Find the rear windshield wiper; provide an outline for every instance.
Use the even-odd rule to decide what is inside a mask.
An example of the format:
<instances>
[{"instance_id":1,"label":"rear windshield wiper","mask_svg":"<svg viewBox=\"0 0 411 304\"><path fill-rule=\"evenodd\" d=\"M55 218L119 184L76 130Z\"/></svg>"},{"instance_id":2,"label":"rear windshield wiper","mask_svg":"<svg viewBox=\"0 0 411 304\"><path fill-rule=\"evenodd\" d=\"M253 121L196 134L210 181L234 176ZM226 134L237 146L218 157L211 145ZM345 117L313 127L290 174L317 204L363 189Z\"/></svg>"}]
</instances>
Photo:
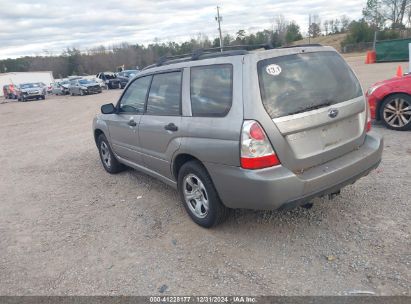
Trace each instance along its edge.
<instances>
[{"instance_id":1,"label":"rear windshield wiper","mask_svg":"<svg viewBox=\"0 0 411 304\"><path fill-rule=\"evenodd\" d=\"M335 102L331 101L327 100L327 101L317 104L313 105L309 105L306 107L300 109L296 111L290 113L287 115L291 115L300 113L317 109L329 106Z\"/></svg>"}]
</instances>

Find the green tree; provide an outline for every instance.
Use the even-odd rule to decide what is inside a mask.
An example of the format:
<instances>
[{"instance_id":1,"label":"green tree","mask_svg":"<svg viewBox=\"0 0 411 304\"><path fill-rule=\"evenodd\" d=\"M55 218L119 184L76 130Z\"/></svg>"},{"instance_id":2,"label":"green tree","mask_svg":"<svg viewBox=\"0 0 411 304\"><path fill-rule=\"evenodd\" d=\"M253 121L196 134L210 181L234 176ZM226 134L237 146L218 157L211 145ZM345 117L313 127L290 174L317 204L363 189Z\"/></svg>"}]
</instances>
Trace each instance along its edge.
<instances>
[{"instance_id":1,"label":"green tree","mask_svg":"<svg viewBox=\"0 0 411 304\"><path fill-rule=\"evenodd\" d=\"M295 41L300 40L303 38L300 31L300 27L293 21L294 22L289 23L286 28L286 32L285 39L287 43L289 43Z\"/></svg>"},{"instance_id":2,"label":"green tree","mask_svg":"<svg viewBox=\"0 0 411 304\"><path fill-rule=\"evenodd\" d=\"M341 42L342 46L344 46L348 44L353 44L361 42L369 42L373 41L374 33L374 31L372 27L363 19L362 19L358 21L352 21L349 26L349 32L345 39Z\"/></svg>"},{"instance_id":3,"label":"green tree","mask_svg":"<svg viewBox=\"0 0 411 304\"><path fill-rule=\"evenodd\" d=\"M245 41L246 34L245 30L240 29L236 34L236 40L241 43Z\"/></svg>"},{"instance_id":4,"label":"green tree","mask_svg":"<svg viewBox=\"0 0 411 304\"><path fill-rule=\"evenodd\" d=\"M320 27L318 23L311 23L309 27L309 33L310 37L314 38L320 36L321 32L321 31Z\"/></svg>"},{"instance_id":5,"label":"green tree","mask_svg":"<svg viewBox=\"0 0 411 304\"><path fill-rule=\"evenodd\" d=\"M386 21L386 19L383 14L382 11L383 9L381 0L367 0L366 6L363 10L362 13L364 17L365 21L366 21L371 24L371 26L377 29L381 29L383 28Z\"/></svg>"}]
</instances>

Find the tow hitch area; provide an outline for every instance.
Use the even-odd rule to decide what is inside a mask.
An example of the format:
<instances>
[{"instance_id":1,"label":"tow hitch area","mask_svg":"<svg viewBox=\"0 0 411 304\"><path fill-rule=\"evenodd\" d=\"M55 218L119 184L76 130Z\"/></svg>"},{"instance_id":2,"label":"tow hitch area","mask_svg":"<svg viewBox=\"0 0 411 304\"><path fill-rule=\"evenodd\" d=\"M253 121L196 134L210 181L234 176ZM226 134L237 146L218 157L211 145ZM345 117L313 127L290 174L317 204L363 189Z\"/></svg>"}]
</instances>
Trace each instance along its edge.
<instances>
[{"instance_id":1,"label":"tow hitch area","mask_svg":"<svg viewBox=\"0 0 411 304\"><path fill-rule=\"evenodd\" d=\"M313 203L307 203L300 206L304 208L307 209L311 209L313 207Z\"/></svg>"},{"instance_id":2,"label":"tow hitch area","mask_svg":"<svg viewBox=\"0 0 411 304\"><path fill-rule=\"evenodd\" d=\"M328 199L331 200L335 198L336 196L340 195L340 190L337 191L328 195Z\"/></svg>"}]
</instances>

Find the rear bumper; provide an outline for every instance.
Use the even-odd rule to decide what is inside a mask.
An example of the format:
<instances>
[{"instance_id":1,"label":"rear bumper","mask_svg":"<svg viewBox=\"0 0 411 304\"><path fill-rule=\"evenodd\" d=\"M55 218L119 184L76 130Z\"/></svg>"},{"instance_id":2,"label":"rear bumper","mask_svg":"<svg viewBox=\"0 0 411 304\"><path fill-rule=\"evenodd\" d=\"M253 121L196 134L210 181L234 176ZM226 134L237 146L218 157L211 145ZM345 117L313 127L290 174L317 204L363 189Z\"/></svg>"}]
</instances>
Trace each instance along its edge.
<instances>
[{"instance_id":1,"label":"rear bumper","mask_svg":"<svg viewBox=\"0 0 411 304\"><path fill-rule=\"evenodd\" d=\"M205 163L221 199L226 206L232 208L239 208L268 210L289 208L303 204L315 197L333 193L345 186L354 182L377 167L381 160L383 141L381 137L373 132L369 132L366 137L364 144L356 150L336 159L310 169L301 174L296 174L281 165L275 167L258 170L245 170L238 167L209 163Z\"/></svg>"}]
</instances>

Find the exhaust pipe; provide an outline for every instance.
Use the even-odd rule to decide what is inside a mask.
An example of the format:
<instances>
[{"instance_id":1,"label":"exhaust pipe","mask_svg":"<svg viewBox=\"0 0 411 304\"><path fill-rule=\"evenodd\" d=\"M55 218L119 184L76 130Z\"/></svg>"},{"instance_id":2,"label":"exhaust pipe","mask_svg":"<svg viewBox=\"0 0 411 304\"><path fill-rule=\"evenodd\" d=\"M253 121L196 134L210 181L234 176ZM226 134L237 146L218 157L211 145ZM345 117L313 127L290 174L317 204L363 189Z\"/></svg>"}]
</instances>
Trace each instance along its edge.
<instances>
[{"instance_id":1,"label":"exhaust pipe","mask_svg":"<svg viewBox=\"0 0 411 304\"><path fill-rule=\"evenodd\" d=\"M339 190L330 194L328 194L328 199L331 200L335 198L336 196L340 195L341 190Z\"/></svg>"}]
</instances>

